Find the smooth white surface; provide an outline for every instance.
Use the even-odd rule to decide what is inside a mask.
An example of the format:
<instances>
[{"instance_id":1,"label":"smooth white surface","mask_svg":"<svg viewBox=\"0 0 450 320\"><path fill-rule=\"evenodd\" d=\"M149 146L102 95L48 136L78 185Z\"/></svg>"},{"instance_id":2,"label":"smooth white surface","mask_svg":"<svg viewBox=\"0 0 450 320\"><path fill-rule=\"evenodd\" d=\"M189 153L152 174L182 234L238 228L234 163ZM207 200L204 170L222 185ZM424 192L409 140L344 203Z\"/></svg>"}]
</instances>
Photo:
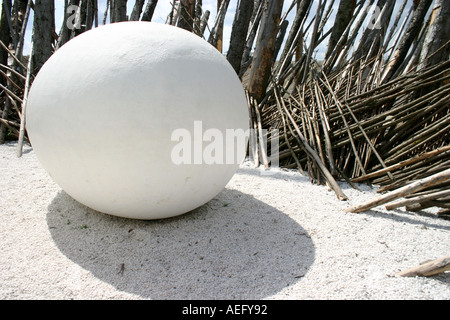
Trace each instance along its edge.
<instances>
[{"instance_id":1,"label":"smooth white surface","mask_svg":"<svg viewBox=\"0 0 450 320\"><path fill-rule=\"evenodd\" d=\"M218 51L202 39L181 29L161 24L146 22L123 22L96 28L71 40L56 52L42 68L31 87L27 109L27 130L35 152L42 165L51 176L67 193L80 202L98 211L127 218L148 219L165 218L185 213L207 202L223 189L238 168L239 160L234 164L173 164L170 151L179 143L170 139L175 129L185 128L193 132L194 121L202 121L203 131L211 128L218 129L225 133L226 129L248 129L248 116L245 95L241 84L233 69Z\"/></svg>"}]
</instances>

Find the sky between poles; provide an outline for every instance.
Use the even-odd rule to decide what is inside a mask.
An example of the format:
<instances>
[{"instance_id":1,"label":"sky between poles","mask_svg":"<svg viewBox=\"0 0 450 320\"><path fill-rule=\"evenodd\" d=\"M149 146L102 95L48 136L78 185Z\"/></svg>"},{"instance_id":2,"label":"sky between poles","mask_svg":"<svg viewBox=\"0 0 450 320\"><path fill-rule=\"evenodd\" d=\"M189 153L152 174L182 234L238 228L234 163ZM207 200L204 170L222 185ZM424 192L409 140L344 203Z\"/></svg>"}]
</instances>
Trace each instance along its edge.
<instances>
[{"instance_id":1,"label":"sky between poles","mask_svg":"<svg viewBox=\"0 0 450 320\"><path fill-rule=\"evenodd\" d=\"M233 21L236 10L237 0L231 0L228 9L224 25L223 48L223 52L226 53L228 49ZM159 0L153 16L152 22L159 23L164 23L171 10L171 0ZM64 0L55 0L55 24L56 32L58 33L63 21L64 4ZM217 0L203 0L203 10L209 10L211 14L209 20L209 26L211 29L214 23L217 11ZM25 38L24 54L28 54L31 42L32 30L33 12L31 10ZM98 9L99 23L101 26L106 6L106 0L98 0ZM128 9L126 13L130 14L134 5L135 1L131 0L128 0L127 5ZM285 1L284 4L283 12L286 12L291 2L292 1ZM292 22L293 16L294 9L289 16L288 20ZM209 33L208 28L205 34L206 40ZM109 14L106 22L109 23ZM147 2L145 2L144 9ZM318 2L317 0L313 2Z\"/></svg>"},{"instance_id":2,"label":"sky between poles","mask_svg":"<svg viewBox=\"0 0 450 320\"><path fill-rule=\"evenodd\" d=\"M223 46L223 53L226 54L229 44L233 21L238 0L231 0L227 12L224 25ZM172 0L159 0L156 7L153 17L152 22L164 24L171 10L171 4ZM57 34L63 22L64 0L55 0L55 25ZM217 0L203 0L203 10L209 10L211 14L209 20L209 28L213 27L217 11ZM31 11L26 33L24 49L24 54L28 54L31 42L33 14L33 11ZM324 29L326 31L333 27L335 17L340 1L336 0L333 5L332 11L330 17L327 22ZM327 47L328 40L326 38L318 47L315 52L315 58L318 60L323 60ZM106 6L106 0L98 0L98 9L99 23L101 26ZM319 0L314 0L311 9L308 21L315 14ZM286 18L289 22L288 31L295 15L295 6ZM293 0L285 0L282 15L287 12ZM128 0L127 5L128 9L126 13L130 14L134 5L135 1ZM394 9L394 15L400 5L402 1L396 1L396 6ZM310 31L306 39L306 43L309 43L310 37ZM208 38L209 33L208 28L205 34L205 38ZM109 23L109 14L106 22ZM395 18L391 18L391 25L394 19ZM144 8L148 1L145 1ZM404 15L408 11L404 10ZM240 0L243 1L250 1L248 0Z\"/></svg>"}]
</instances>

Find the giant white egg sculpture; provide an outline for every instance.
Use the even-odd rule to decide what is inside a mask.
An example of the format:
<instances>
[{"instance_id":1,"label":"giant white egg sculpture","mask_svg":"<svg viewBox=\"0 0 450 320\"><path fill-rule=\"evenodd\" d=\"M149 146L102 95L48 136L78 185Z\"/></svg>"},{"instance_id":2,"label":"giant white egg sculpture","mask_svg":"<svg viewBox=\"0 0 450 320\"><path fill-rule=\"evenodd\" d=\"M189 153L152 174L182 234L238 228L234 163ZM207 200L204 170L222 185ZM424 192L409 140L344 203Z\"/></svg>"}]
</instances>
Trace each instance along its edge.
<instances>
[{"instance_id":1,"label":"giant white egg sculpture","mask_svg":"<svg viewBox=\"0 0 450 320\"><path fill-rule=\"evenodd\" d=\"M162 24L147 22L122 22L99 27L78 36L57 50L43 66L32 84L27 105L27 128L31 143L40 163L58 185L76 200L98 211L117 216L138 219L155 219L171 217L188 212L208 202L222 190L236 172L245 154L245 145L242 141L242 132L248 130L248 114L245 94L240 81L229 63L215 48L199 37L182 29Z\"/></svg>"}]
</instances>

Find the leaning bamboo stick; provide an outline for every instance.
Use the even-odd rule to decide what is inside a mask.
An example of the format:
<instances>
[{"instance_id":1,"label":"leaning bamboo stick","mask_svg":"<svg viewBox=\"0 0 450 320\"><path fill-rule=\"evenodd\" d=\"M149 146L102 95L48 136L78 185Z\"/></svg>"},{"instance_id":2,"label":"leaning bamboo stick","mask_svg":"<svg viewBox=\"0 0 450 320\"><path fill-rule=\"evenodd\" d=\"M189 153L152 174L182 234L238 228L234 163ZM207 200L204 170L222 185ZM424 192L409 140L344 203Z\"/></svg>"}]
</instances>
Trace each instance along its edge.
<instances>
[{"instance_id":1,"label":"leaning bamboo stick","mask_svg":"<svg viewBox=\"0 0 450 320\"><path fill-rule=\"evenodd\" d=\"M259 167L259 147L257 133L257 124L255 119L256 117L254 113L254 107L250 99L250 97L247 91L246 92L247 102L249 113L250 134L249 141L249 146L255 167Z\"/></svg>"},{"instance_id":2,"label":"leaning bamboo stick","mask_svg":"<svg viewBox=\"0 0 450 320\"><path fill-rule=\"evenodd\" d=\"M288 148L292 157L293 158L298 169L302 175L305 175L305 173L291 145L287 136L286 124L286 120L283 114L281 113L280 115L281 117L283 128L284 137ZM292 131L293 130L289 127L290 130Z\"/></svg>"},{"instance_id":3,"label":"leaning bamboo stick","mask_svg":"<svg viewBox=\"0 0 450 320\"><path fill-rule=\"evenodd\" d=\"M6 52L8 52L11 57L24 69L22 70L26 70L26 66L24 65L23 64L15 55L1 40L0 43L0 44Z\"/></svg>"},{"instance_id":4,"label":"leaning bamboo stick","mask_svg":"<svg viewBox=\"0 0 450 320\"><path fill-rule=\"evenodd\" d=\"M17 76L23 80L26 80L26 77L12 68L3 64L0 63L0 67L12 72L13 73Z\"/></svg>"},{"instance_id":5,"label":"leaning bamboo stick","mask_svg":"<svg viewBox=\"0 0 450 320\"><path fill-rule=\"evenodd\" d=\"M6 125L10 128L12 127L10 126L20 127L20 124L16 123L16 122L5 119L4 119L0 117L0 122L4 123Z\"/></svg>"},{"instance_id":6,"label":"leaning bamboo stick","mask_svg":"<svg viewBox=\"0 0 450 320\"><path fill-rule=\"evenodd\" d=\"M358 126L367 142L374 153L378 160L385 169L386 165L376 149L375 148L364 130L353 112L350 107L346 104L345 105L352 116L353 119ZM321 74L325 77L326 85L331 89L331 86L325 74L323 73ZM340 104L333 92L331 91L331 94L336 102L336 104ZM387 172L388 176L393 180L394 180L391 173Z\"/></svg>"},{"instance_id":7,"label":"leaning bamboo stick","mask_svg":"<svg viewBox=\"0 0 450 320\"><path fill-rule=\"evenodd\" d=\"M0 88L4 90L8 95L21 103L23 103L23 100L19 97L13 92L6 87L4 85L0 84Z\"/></svg>"},{"instance_id":8,"label":"leaning bamboo stick","mask_svg":"<svg viewBox=\"0 0 450 320\"><path fill-rule=\"evenodd\" d=\"M256 115L257 125L258 131L259 143L261 147L261 150L260 150L263 163L265 169L269 169L269 164L265 148L264 137L260 114L259 107L255 101L253 101L254 108Z\"/></svg>"},{"instance_id":9,"label":"leaning bamboo stick","mask_svg":"<svg viewBox=\"0 0 450 320\"><path fill-rule=\"evenodd\" d=\"M445 209L450 209L450 197L445 197L447 198L443 198L439 199L420 202L408 205L404 208L408 211L414 212L422 210L429 208L434 207Z\"/></svg>"},{"instance_id":10,"label":"leaning bamboo stick","mask_svg":"<svg viewBox=\"0 0 450 320\"><path fill-rule=\"evenodd\" d=\"M397 273L398 276L409 277L413 277L420 276L427 277L442 273L450 270L450 255L434 260L425 262L415 267Z\"/></svg>"},{"instance_id":11,"label":"leaning bamboo stick","mask_svg":"<svg viewBox=\"0 0 450 320\"><path fill-rule=\"evenodd\" d=\"M406 199L418 196L428 195L433 193L450 189L450 182L446 182L448 183L444 183L428 188L421 190L423 191L415 192L415 193L405 197Z\"/></svg>"},{"instance_id":12,"label":"leaning bamboo stick","mask_svg":"<svg viewBox=\"0 0 450 320\"><path fill-rule=\"evenodd\" d=\"M433 175L429 177L418 181L393 191L387 194L380 196L368 201L361 204L356 205L346 209L345 212L349 212L358 213L363 212L370 209L386 203L412 193L437 184L446 181L450 180L450 168L439 173Z\"/></svg>"},{"instance_id":13,"label":"leaning bamboo stick","mask_svg":"<svg viewBox=\"0 0 450 320\"><path fill-rule=\"evenodd\" d=\"M330 186L335 192L338 199L343 200L347 200L348 198L343 192L333 177L323 163L318 155L309 145L306 140L301 133L295 121L292 116L288 111L281 98L281 104L279 105L280 111L282 113L281 106L284 110L284 111L294 127L297 134L302 143L302 144L306 151L315 161L321 171L330 185ZM276 84L274 84L275 94L279 97L276 99L280 100L280 96L278 92L278 88Z\"/></svg>"},{"instance_id":14,"label":"leaning bamboo stick","mask_svg":"<svg viewBox=\"0 0 450 320\"><path fill-rule=\"evenodd\" d=\"M428 166L419 166L413 170L409 170L404 173L401 177L397 176L395 183L387 184L389 182L383 182L383 187L378 190L377 189L377 193L381 193L397 189L415 181L426 178L450 168L449 160L443 160Z\"/></svg>"},{"instance_id":15,"label":"leaning bamboo stick","mask_svg":"<svg viewBox=\"0 0 450 320\"><path fill-rule=\"evenodd\" d=\"M24 41L27 24L32 6L34 5L32 0L28 0L27 3L26 10L24 15L21 29L19 35L19 37L16 49L15 56L19 59L17 60L22 60L23 55L23 51Z\"/></svg>"},{"instance_id":16,"label":"leaning bamboo stick","mask_svg":"<svg viewBox=\"0 0 450 320\"><path fill-rule=\"evenodd\" d=\"M450 196L450 190L444 190L438 192L432 193L428 195L424 195L406 199L390 204L388 204L385 206L387 210L390 210L409 205L417 203L429 201L439 199L448 196Z\"/></svg>"},{"instance_id":17,"label":"leaning bamboo stick","mask_svg":"<svg viewBox=\"0 0 450 320\"><path fill-rule=\"evenodd\" d=\"M450 216L450 209L445 209L441 210L437 213L438 217L441 217L445 219L450 220L449 218Z\"/></svg>"},{"instance_id":18,"label":"leaning bamboo stick","mask_svg":"<svg viewBox=\"0 0 450 320\"><path fill-rule=\"evenodd\" d=\"M10 78L4 71L0 70L0 73L9 83L10 84L16 88L16 89L21 90L21 88L18 84L11 80L11 76Z\"/></svg>"},{"instance_id":19,"label":"leaning bamboo stick","mask_svg":"<svg viewBox=\"0 0 450 320\"><path fill-rule=\"evenodd\" d=\"M318 84L315 81L314 86L314 88L316 96L317 96L319 112L322 125L323 135L324 133L326 152L328 157L328 161L330 168L331 174L334 174L336 170L335 167L334 162L334 158L332 152L332 146L331 141L329 135L330 127L325 115L325 111L323 105L320 101L321 97L320 99L319 93L320 91L322 98L323 96L323 102L326 103L326 102Z\"/></svg>"},{"instance_id":20,"label":"leaning bamboo stick","mask_svg":"<svg viewBox=\"0 0 450 320\"><path fill-rule=\"evenodd\" d=\"M380 176L389 171L393 171L401 168L405 166L413 164L432 157L442 153L450 150L450 146L444 146L446 147L439 148L434 150L420 155L415 157L398 163L369 174L352 179L352 182L356 183L360 182Z\"/></svg>"},{"instance_id":21,"label":"leaning bamboo stick","mask_svg":"<svg viewBox=\"0 0 450 320\"><path fill-rule=\"evenodd\" d=\"M348 137L352 147L353 153L354 151L355 158L363 174L366 174L366 172L359 155L356 149L356 146L351 132L349 128L349 126L344 115L343 109L339 101L333 93L332 88L328 87L329 92L331 92L336 106L337 107L345 127L347 131Z\"/></svg>"},{"instance_id":22,"label":"leaning bamboo stick","mask_svg":"<svg viewBox=\"0 0 450 320\"><path fill-rule=\"evenodd\" d=\"M17 157L22 157L23 143L25 133L26 113L27 104L29 88L30 88L31 74L31 63L33 55L33 43L31 44L30 53L27 69L27 74L26 78L25 89L23 98L22 109L21 121L20 126L18 143L17 150Z\"/></svg>"}]
</instances>

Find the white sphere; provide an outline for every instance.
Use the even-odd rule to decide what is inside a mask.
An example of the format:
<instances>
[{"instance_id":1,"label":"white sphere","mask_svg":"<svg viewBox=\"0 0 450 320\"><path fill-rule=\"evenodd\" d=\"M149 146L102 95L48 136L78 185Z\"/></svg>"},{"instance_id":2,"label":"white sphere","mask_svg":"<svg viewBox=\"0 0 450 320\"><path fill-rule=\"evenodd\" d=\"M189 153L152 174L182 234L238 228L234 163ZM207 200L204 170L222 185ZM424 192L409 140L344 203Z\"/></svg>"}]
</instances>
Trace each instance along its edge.
<instances>
[{"instance_id":1,"label":"white sphere","mask_svg":"<svg viewBox=\"0 0 450 320\"><path fill-rule=\"evenodd\" d=\"M199 37L182 29L162 24L146 22L122 22L99 27L77 36L54 53L41 69L31 87L27 108L27 130L34 150L43 167L60 187L76 200L100 212L123 217L139 219L154 219L171 217L191 211L209 201L223 189L237 170L245 153L245 146L237 143L233 145L238 156L232 161L219 161L220 150L210 145L220 146L220 133L224 138L229 130L248 130L248 114L245 94L239 79L228 62L215 48ZM223 141L223 148L230 145L231 141ZM185 133L191 133L191 142L186 138ZM200 152L211 155L206 160Z\"/></svg>"}]
</instances>

